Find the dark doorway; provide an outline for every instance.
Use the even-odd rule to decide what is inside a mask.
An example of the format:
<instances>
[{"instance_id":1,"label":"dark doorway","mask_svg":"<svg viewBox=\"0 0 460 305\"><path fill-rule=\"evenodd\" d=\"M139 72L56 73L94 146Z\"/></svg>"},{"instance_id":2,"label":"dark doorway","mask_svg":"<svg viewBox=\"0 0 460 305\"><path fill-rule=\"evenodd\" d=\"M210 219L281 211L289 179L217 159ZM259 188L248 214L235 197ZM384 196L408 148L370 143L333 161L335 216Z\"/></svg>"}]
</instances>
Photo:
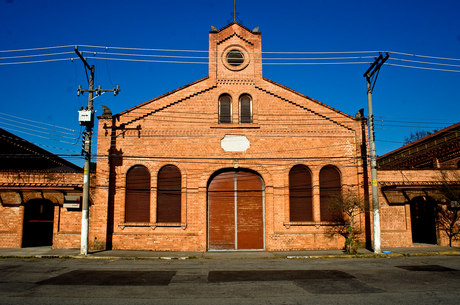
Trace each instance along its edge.
<instances>
[{"instance_id":1,"label":"dark doorway","mask_svg":"<svg viewBox=\"0 0 460 305\"><path fill-rule=\"evenodd\" d=\"M52 246L53 234L54 212L54 205L51 201L43 199L34 199L27 202L24 207L24 217L23 240L22 247L48 246Z\"/></svg>"},{"instance_id":2,"label":"dark doorway","mask_svg":"<svg viewBox=\"0 0 460 305\"><path fill-rule=\"evenodd\" d=\"M257 174L251 171L235 170L221 172L213 177L208 186L208 246L209 250L227 250L264 249L264 188L262 178Z\"/></svg>"},{"instance_id":3,"label":"dark doorway","mask_svg":"<svg viewBox=\"0 0 460 305\"><path fill-rule=\"evenodd\" d=\"M431 198L427 197L417 197L412 199L410 203L411 220L412 230L412 235L413 243L418 243L437 244L436 232L435 213L435 202Z\"/></svg>"}]
</instances>

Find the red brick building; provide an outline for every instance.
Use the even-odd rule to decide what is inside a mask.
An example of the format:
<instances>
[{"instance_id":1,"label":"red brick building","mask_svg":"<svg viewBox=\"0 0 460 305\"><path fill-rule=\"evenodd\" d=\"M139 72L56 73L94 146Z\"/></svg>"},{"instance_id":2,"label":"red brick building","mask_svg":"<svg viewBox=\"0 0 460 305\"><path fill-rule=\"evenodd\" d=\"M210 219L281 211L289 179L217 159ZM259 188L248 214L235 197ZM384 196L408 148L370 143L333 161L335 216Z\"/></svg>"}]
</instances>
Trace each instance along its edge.
<instances>
[{"instance_id":1,"label":"red brick building","mask_svg":"<svg viewBox=\"0 0 460 305\"><path fill-rule=\"evenodd\" d=\"M387 246L410 246L416 243L422 243L448 245L449 239L446 233L451 221L460 216L458 204L460 200L460 123L457 123L384 155L377 159L380 190L380 202L382 243ZM460 218L451 228L458 233L460 229ZM452 239L453 245L460 245L459 234Z\"/></svg>"},{"instance_id":2,"label":"red brick building","mask_svg":"<svg viewBox=\"0 0 460 305\"><path fill-rule=\"evenodd\" d=\"M361 153L363 141L363 122L324 104L263 77L261 54L261 35L235 22L219 30L209 32L209 76L188 85L114 115L108 111L99 117L98 144L98 161L94 195L90 209L90 247L96 248L205 251L210 250L280 250L343 248L343 238L330 233L332 223L327 201L343 188L352 189L363 195L365 183ZM364 227L364 216L357 225Z\"/></svg>"},{"instance_id":3,"label":"red brick building","mask_svg":"<svg viewBox=\"0 0 460 305\"><path fill-rule=\"evenodd\" d=\"M82 186L82 169L74 164L55 155L0 128L0 247L7 248L16 248L34 246L52 245L57 248L72 248L79 247L80 239L81 213L78 209L72 208L65 204L65 196L71 196L80 197Z\"/></svg>"},{"instance_id":4,"label":"red brick building","mask_svg":"<svg viewBox=\"0 0 460 305\"><path fill-rule=\"evenodd\" d=\"M91 179L89 245L92 249L138 249L172 251L335 249L343 248L343 236L334 233L337 226L330 209L331 199L342 190L351 190L366 199L369 195L365 120L348 115L263 77L261 54L261 34L234 22L220 30L209 32L209 76L114 115L106 107L99 119L96 175ZM0 173L0 247L16 247L51 244L54 248L78 248L80 244L81 210L65 204L66 195L81 196L82 174L80 168L5 131L0 130L0 151L2 162ZM441 211L453 211L459 190L459 123L378 158L378 173L382 247L410 246L416 243L448 244L449 240L439 221ZM372 223L370 213L361 214L355 225L360 232L359 239L370 246Z\"/></svg>"}]
</instances>

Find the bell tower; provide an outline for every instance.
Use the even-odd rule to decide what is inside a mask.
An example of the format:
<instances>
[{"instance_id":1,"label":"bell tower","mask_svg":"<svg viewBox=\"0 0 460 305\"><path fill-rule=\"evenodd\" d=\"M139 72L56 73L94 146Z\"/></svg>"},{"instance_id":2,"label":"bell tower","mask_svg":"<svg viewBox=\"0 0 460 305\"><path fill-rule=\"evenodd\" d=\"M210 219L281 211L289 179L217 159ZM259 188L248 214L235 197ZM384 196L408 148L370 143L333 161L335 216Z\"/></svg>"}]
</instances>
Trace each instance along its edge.
<instances>
[{"instance_id":1,"label":"bell tower","mask_svg":"<svg viewBox=\"0 0 460 305\"><path fill-rule=\"evenodd\" d=\"M254 80L262 78L262 65L261 42L261 35L257 28L251 31L237 22L234 22L219 30L213 27L209 35L209 77L217 81L222 80Z\"/></svg>"}]
</instances>

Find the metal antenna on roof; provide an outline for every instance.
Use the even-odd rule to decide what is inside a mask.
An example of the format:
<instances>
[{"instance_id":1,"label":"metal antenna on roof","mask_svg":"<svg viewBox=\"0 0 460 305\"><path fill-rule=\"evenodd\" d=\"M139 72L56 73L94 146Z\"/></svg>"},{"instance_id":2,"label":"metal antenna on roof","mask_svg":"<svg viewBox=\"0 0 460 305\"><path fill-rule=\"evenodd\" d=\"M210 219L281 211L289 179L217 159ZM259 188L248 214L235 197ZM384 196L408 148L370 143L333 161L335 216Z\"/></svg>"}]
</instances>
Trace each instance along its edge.
<instances>
[{"instance_id":1,"label":"metal antenna on roof","mask_svg":"<svg viewBox=\"0 0 460 305\"><path fill-rule=\"evenodd\" d=\"M236 9L236 0L234 0L234 9L232 13L231 11L230 17L231 15L231 19L227 20L228 23L235 22L237 22L237 18L238 20L239 18L238 16L239 14ZM242 23L242 20L239 20L240 23Z\"/></svg>"}]
</instances>

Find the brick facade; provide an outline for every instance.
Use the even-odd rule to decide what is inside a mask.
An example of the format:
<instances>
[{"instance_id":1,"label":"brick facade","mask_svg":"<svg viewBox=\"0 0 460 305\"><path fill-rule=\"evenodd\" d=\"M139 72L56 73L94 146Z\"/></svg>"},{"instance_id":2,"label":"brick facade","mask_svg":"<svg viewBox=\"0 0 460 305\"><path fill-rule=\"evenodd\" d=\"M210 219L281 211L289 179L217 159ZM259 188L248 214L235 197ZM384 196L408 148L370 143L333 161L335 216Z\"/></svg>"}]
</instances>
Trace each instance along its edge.
<instances>
[{"instance_id":1,"label":"brick facade","mask_svg":"<svg viewBox=\"0 0 460 305\"><path fill-rule=\"evenodd\" d=\"M250 202L254 193L263 198L252 201L263 213L258 230L263 233L263 250L343 249L344 238L334 232L335 223L325 220L323 207L326 199L323 192L325 182L320 183L322 170L331 167L338 172L342 190L351 190L368 200L370 191L368 173L365 120L357 119L263 77L261 57L261 33L251 31L237 23L233 23L220 30L209 32L209 76L115 115L106 108L98 123L97 164L96 174L92 176L89 215L89 248L94 249L136 249L166 251L206 251L212 248L209 244L209 185L225 173L250 173L262 182L260 189L248 191L240 190L236 178L232 191L224 190L235 203L233 228L236 242L238 238L238 213L249 209L245 202ZM22 247L25 205L33 199L43 199L53 203L54 209L52 244L54 248L78 248L80 244L81 211L63 207L64 195L81 195L82 173L78 170L65 171L47 170L1 170L0 175L0 247ZM394 169L378 171L382 247L413 246L411 210L411 200L426 195L440 198L432 186L441 184L435 170L421 170ZM308 221L291 221L290 190L290 170L297 165L304 165L310 178L311 210ZM179 214L171 221L160 222L157 218L160 197L167 198L177 191L159 190L159 171L169 165L180 171L179 184ZM148 204L141 222L127 221L126 216L128 193ZM140 166L147 174L147 190L127 189L127 175L130 170ZM369 246L371 241L372 219L370 213L365 213L355 222L359 240ZM230 96L230 123L220 123L219 117L224 111L220 104L222 95ZM241 123L241 96L250 96L250 123ZM458 139L455 145L449 142L449 155L457 159L442 160L445 164L458 163ZM437 230L437 242L446 245L446 235ZM215 227L212 232L218 234L223 227ZM405 147L402 152L410 151L411 147ZM128 185L140 185L137 180ZM251 218L246 216L246 227ZM224 220L232 222L231 215Z\"/></svg>"},{"instance_id":2,"label":"brick facade","mask_svg":"<svg viewBox=\"0 0 460 305\"><path fill-rule=\"evenodd\" d=\"M1 201L0 210L0 247L5 248L22 248L23 240L24 216L25 205L32 200L43 200L49 202L54 206L53 232L52 245L56 248L79 248L80 242L81 212L71 209L64 208L64 196L68 195L81 196L82 178L82 173L78 172L56 172L34 171L0 171L0 197Z\"/></svg>"},{"instance_id":3,"label":"brick facade","mask_svg":"<svg viewBox=\"0 0 460 305\"><path fill-rule=\"evenodd\" d=\"M343 186L352 188L363 194L361 150L362 140L361 121L263 77L261 59L261 35L250 31L236 22L218 31L209 33L209 76L186 86L115 115L105 114L99 117L98 152L99 157L96 176L94 204L90 208L90 246L97 248L204 251L208 249L207 230L208 220L207 187L214 173L225 170L252 170L261 177L264 187L264 250L324 249L342 248L343 238L330 235L330 224L321 220L319 173L324 166L333 165L339 170ZM126 223L125 216L126 174L134 165L144 165L151 175L150 210L150 221L146 223ZM162 167L171 164L177 166L181 173L181 222L176 224L158 223L156 219L157 199L157 174ZM290 223L289 218L289 171L296 164L304 164L311 170L313 193L313 221ZM248 94L252 101L252 124L239 124L239 99L242 94ZM227 136L246 137L250 147L241 151L225 151L220 142ZM231 124L219 124L219 98L223 93L231 96ZM242 64L234 67L226 61L228 52L235 50L243 54Z\"/></svg>"}]
</instances>

